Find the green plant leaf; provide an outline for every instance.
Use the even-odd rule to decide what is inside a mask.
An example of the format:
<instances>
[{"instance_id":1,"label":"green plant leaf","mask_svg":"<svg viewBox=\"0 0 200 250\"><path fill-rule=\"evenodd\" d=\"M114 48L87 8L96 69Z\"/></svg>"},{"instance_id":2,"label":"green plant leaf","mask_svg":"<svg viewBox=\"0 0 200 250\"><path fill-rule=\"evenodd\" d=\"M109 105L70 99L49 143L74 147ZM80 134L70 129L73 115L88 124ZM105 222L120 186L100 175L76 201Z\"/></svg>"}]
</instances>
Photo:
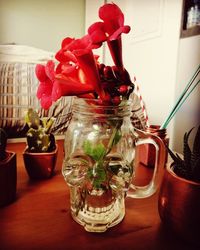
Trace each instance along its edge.
<instances>
[{"instance_id":1,"label":"green plant leaf","mask_svg":"<svg viewBox=\"0 0 200 250\"><path fill-rule=\"evenodd\" d=\"M113 145L116 145L120 140L122 136L121 131L118 129L115 134L113 141Z\"/></svg>"},{"instance_id":2,"label":"green plant leaf","mask_svg":"<svg viewBox=\"0 0 200 250\"><path fill-rule=\"evenodd\" d=\"M193 127L189 132L184 134L184 142L183 149L184 163L187 168L188 174L191 174L191 150L189 146L188 141L190 134L193 129Z\"/></svg>"},{"instance_id":3,"label":"green plant leaf","mask_svg":"<svg viewBox=\"0 0 200 250\"><path fill-rule=\"evenodd\" d=\"M105 156L106 150L105 146L101 143L100 143L96 145L92 145L92 143L88 140L87 139L84 143L83 148L85 153L91 157L92 157L93 160L98 161L100 160Z\"/></svg>"},{"instance_id":4,"label":"green plant leaf","mask_svg":"<svg viewBox=\"0 0 200 250\"><path fill-rule=\"evenodd\" d=\"M179 156L174 154L170 149L170 147L169 149L166 145L168 152L173 160L175 164L179 165L183 163L183 161Z\"/></svg>"},{"instance_id":5,"label":"green plant leaf","mask_svg":"<svg viewBox=\"0 0 200 250\"><path fill-rule=\"evenodd\" d=\"M46 120L45 127L44 125L45 131L46 133L50 133L52 126L54 122L54 118L49 118L51 119Z\"/></svg>"},{"instance_id":6,"label":"green plant leaf","mask_svg":"<svg viewBox=\"0 0 200 250\"><path fill-rule=\"evenodd\" d=\"M185 168L183 163L177 164L176 163L173 165L173 169L174 173L180 177L187 179L189 179L188 173L187 172Z\"/></svg>"},{"instance_id":7,"label":"green plant leaf","mask_svg":"<svg viewBox=\"0 0 200 250\"><path fill-rule=\"evenodd\" d=\"M40 119L37 112L31 108L29 108L28 111L25 116L25 121L30 128L38 129L40 125Z\"/></svg>"},{"instance_id":8,"label":"green plant leaf","mask_svg":"<svg viewBox=\"0 0 200 250\"><path fill-rule=\"evenodd\" d=\"M198 159L200 156L200 126L199 126L196 134L194 140L192 153L191 162L192 166L195 162L197 158ZM200 169L200 166L199 167Z\"/></svg>"},{"instance_id":9,"label":"green plant leaf","mask_svg":"<svg viewBox=\"0 0 200 250\"><path fill-rule=\"evenodd\" d=\"M183 143L184 143L183 148L183 161L178 154L175 155L167 146L167 148L170 155L174 161L173 164L173 169L175 173L179 176L188 180L190 180L200 182L200 126L199 126L194 140L192 152L191 150L188 141L189 141L189 137L191 133L194 128L190 129L189 131L184 134Z\"/></svg>"},{"instance_id":10,"label":"green plant leaf","mask_svg":"<svg viewBox=\"0 0 200 250\"><path fill-rule=\"evenodd\" d=\"M94 188L97 189L101 188L102 183L106 181L106 171L103 166L103 163L102 162L98 162L94 167L89 169L87 175L87 176L92 183Z\"/></svg>"},{"instance_id":11,"label":"green plant leaf","mask_svg":"<svg viewBox=\"0 0 200 250\"><path fill-rule=\"evenodd\" d=\"M34 152L47 152L49 148L50 142L50 136L44 132L43 128L37 129L30 128L27 133L27 142L29 150L29 151Z\"/></svg>"},{"instance_id":12,"label":"green plant leaf","mask_svg":"<svg viewBox=\"0 0 200 250\"><path fill-rule=\"evenodd\" d=\"M200 182L200 157L198 158L197 158L195 162L193 164L193 173L192 174L193 178L191 178L195 181Z\"/></svg>"},{"instance_id":13,"label":"green plant leaf","mask_svg":"<svg viewBox=\"0 0 200 250\"><path fill-rule=\"evenodd\" d=\"M83 145L83 149L86 154L90 156L92 155L92 145L90 141L88 140L86 140Z\"/></svg>"}]
</instances>

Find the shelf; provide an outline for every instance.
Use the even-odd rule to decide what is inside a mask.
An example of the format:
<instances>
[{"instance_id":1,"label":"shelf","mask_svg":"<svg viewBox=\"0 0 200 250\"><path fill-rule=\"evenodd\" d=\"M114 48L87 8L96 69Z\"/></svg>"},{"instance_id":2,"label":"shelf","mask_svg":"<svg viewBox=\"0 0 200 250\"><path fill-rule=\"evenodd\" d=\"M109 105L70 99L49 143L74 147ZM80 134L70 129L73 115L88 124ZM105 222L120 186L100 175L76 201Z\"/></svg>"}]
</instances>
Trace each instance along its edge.
<instances>
[{"instance_id":1,"label":"shelf","mask_svg":"<svg viewBox=\"0 0 200 250\"><path fill-rule=\"evenodd\" d=\"M187 29L187 14L189 9L193 6L194 6L194 0L183 0L182 15L181 29L180 34L180 38L184 38L193 36L200 35L200 26L198 25L195 26Z\"/></svg>"},{"instance_id":2,"label":"shelf","mask_svg":"<svg viewBox=\"0 0 200 250\"><path fill-rule=\"evenodd\" d=\"M184 28L181 32L181 38L184 38L193 36L200 35L200 26L197 26L187 29L184 30Z\"/></svg>"}]
</instances>

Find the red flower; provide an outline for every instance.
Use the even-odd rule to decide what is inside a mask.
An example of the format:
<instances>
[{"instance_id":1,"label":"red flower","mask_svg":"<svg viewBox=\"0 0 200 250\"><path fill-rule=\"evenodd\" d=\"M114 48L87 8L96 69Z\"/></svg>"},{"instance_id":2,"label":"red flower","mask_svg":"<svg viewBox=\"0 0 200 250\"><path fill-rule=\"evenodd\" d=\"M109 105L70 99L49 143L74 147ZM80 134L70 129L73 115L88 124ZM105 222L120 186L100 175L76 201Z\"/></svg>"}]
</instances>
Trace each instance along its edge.
<instances>
[{"instance_id":1,"label":"red flower","mask_svg":"<svg viewBox=\"0 0 200 250\"><path fill-rule=\"evenodd\" d=\"M40 101L41 102L41 106L45 109L48 109L52 104L52 100L51 95L53 87L53 83L55 78L54 66L54 62L52 61L48 61L46 65L46 66L40 64L36 65L35 72L37 77L40 82L37 92L37 97Z\"/></svg>"},{"instance_id":2,"label":"red flower","mask_svg":"<svg viewBox=\"0 0 200 250\"><path fill-rule=\"evenodd\" d=\"M113 4L106 4L102 6L99 10L99 16L104 22L105 26L105 30L109 35L109 40L111 41L116 39L123 33L128 33L130 30L130 26L124 25L124 16L121 10L116 4L112 3Z\"/></svg>"},{"instance_id":3,"label":"red flower","mask_svg":"<svg viewBox=\"0 0 200 250\"><path fill-rule=\"evenodd\" d=\"M104 104L111 104L118 105L123 98L128 96L133 89L128 73L123 66L122 55L121 34L130 32L130 27L124 24L124 15L118 6L114 4L104 4L99 10L99 16L102 20L102 22L97 22L90 26L88 30L88 34L79 39L67 37L62 42L60 50L56 53L55 57L59 63L56 67L53 61L48 61L46 66L40 64L35 67L36 75L40 83L37 92L37 96L40 101L43 108L48 109L52 104L52 102L56 101L63 96L77 96L98 99L98 102ZM101 46L103 41L107 41L111 55L116 66L110 67L101 66L98 62L98 57L93 54L92 50ZM125 84L130 87L125 88Z\"/></svg>"},{"instance_id":4,"label":"red flower","mask_svg":"<svg viewBox=\"0 0 200 250\"><path fill-rule=\"evenodd\" d=\"M121 38L121 34L124 33L128 33L130 30L130 26L126 25L124 25L124 16L121 10L118 6L113 3L111 4L106 4L102 6L99 10L99 17L104 21L102 22L97 22L90 26L88 30L88 34L90 35L92 41L97 47L101 46L102 42L107 41L111 54L111 55L116 66L123 68L122 53Z\"/></svg>"},{"instance_id":5,"label":"red flower","mask_svg":"<svg viewBox=\"0 0 200 250\"><path fill-rule=\"evenodd\" d=\"M104 21L102 22L97 22L91 25L88 30L88 34L90 35L91 39L94 44L98 44L105 41L110 41L118 39L120 37L122 33L128 33L130 30L130 26L126 25L124 25L124 16L122 12L118 6L113 3L111 4L106 4L102 6L99 10L99 17Z\"/></svg>"},{"instance_id":6,"label":"red flower","mask_svg":"<svg viewBox=\"0 0 200 250\"><path fill-rule=\"evenodd\" d=\"M90 37L92 42L96 47L97 48L101 46L102 44L102 42L106 41L108 37L106 33L105 26L106 25L102 22L97 22L93 24L88 28L88 33Z\"/></svg>"},{"instance_id":7,"label":"red flower","mask_svg":"<svg viewBox=\"0 0 200 250\"><path fill-rule=\"evenodd\" d=\"M64 76L65 75L58 74L57 76L56 74L56 79L54 83L54 87L52 93L52 100L55 101L61 97L64 96L77 96L87 94L95 91L92 85L88 84L83 84L79 82L73 80Z\"/></svg>"},{"instance_id":8,"label":"red flower","mask_svg":"<svg viewBox=\"0 0 200 250\"><path fill-rule=\"evenodd\" d=\"M41 106L45 109L49 109L49 108L52 104L52 102L57 101L60 97L65 96L69 96L80 95L89 93L94 92L94 88L92 85L83 83L78 80L82 78L81 77L75 76L75 78L73 73L67 77L64 75L60 74L56 74L54 69L55 65L53 61L48 61L46 65L46 66L39 64L37 65L35 70L36 74L37 77L40 82L37 92L37 97L40 101L41 102Z\"/></svg>"},{"instance_id":9,"label":"red flower","mask_svg":"<svg viewBox=\"0 0 200 250\"><path fill-rule=\"evenodd\" d=\"M67 38L63 40L61 48L56 55L56 59L61 62L60 63L57 68L56 72L60 74L57 78L58 81L66 79L70 80L70 79L74 82L78 81L81 83L87 84L87 86L91 85L90 89L93 89L100 97L104 98L104 92L101 86L100 80L95 57L91 49L93 46L91 42L90 37L87 35L79 39L73 39ZM80 78L80 72L83 73Z\"/></svg>"}]
</instances>

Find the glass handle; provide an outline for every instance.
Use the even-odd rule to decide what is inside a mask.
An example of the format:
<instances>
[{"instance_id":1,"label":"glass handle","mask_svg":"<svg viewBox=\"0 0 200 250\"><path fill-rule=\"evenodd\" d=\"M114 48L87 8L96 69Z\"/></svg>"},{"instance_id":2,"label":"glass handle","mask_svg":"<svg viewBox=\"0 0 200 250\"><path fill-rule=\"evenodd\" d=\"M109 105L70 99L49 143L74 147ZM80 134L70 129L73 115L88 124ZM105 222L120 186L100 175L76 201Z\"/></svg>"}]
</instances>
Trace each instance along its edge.
<instances>
[{"instance_id":1,"label":"glass handle","mask_svg":"<svg viewBox=\"0 0 200 250\"><path fill-rule=\"evenodd\" d=\"M143 144L152 144L155 148L155 165L152 178L149 184L145 186L139 186L132 184L131 184L129 189L127 193L127 197L136 198L144 198L148 197L152 195L156 192L162 178L162 175L164 171L165 159L166 152L165 147L163 142L158 136L147 133L136 129L136 130L139 135L139 139L136 140L136 147Z\"/></svg>"}]
</instances>

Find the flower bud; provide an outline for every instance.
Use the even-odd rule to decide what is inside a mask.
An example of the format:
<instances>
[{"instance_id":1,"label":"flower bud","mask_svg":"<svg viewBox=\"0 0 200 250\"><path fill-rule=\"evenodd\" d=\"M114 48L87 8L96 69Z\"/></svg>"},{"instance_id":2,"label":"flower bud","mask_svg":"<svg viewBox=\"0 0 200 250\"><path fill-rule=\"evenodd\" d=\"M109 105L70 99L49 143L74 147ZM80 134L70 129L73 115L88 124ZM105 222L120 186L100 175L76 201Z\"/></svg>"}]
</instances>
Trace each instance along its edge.
<instances>
[{"instance_id":1,"label":"flower bud","mask_svg":"<svg viewBox=\"0 0 200 250\"><path fill-rule=\"evenodd\" d=\"M108 79L113 79L114 77L112 70L113 69L109 66L105 66L103 70L104 72L104 77Z\"/></svg>"},{"instance_id":2,"label":"flower bud","mask_svg":"<svg viewBox=\"0 0 200 250\"><path fill-rule=\"evenodd\" d=\"M112 98L112 103L115 105L119 105L121 101L121 98L118 96L114 96L116 97Z\"/></svg>"},{"instance_id":3,"label":"flower bud","mask_svg":"<svg viewBox=\"0 0 200 250\"><path fill-rule=\"evenodd\" d=\"M128 91L128 86L126 85L121 85L118 90L120 94L126 94Z\"/></svg>"}]
</instances>

